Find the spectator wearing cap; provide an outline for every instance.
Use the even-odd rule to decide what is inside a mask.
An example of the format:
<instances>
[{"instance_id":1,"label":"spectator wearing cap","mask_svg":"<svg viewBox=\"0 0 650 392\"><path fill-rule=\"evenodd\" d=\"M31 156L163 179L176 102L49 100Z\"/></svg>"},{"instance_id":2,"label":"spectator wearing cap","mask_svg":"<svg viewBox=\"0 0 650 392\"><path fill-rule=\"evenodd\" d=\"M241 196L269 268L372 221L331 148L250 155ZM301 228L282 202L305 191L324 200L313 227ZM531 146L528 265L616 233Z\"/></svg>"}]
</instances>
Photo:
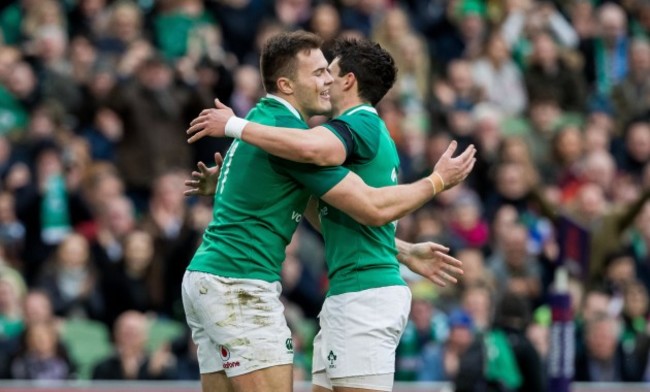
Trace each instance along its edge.
<instances>
[{"instance_id":1,"label":"spectator wearing cap","mask_svg":"<svg viewBox=\"0 0 650 392\"><path fill-rule=\"evenodd\" d=\"M458 373L461 357L465 355L474 342L474 328L472 318L466 311L459 309L454 309L448 316L448 320L449 335L444 342L429 344L423 349L422 358L422 365L417 375L417 381L449 381L454 379Z\"/></svg>"}]
</instances>

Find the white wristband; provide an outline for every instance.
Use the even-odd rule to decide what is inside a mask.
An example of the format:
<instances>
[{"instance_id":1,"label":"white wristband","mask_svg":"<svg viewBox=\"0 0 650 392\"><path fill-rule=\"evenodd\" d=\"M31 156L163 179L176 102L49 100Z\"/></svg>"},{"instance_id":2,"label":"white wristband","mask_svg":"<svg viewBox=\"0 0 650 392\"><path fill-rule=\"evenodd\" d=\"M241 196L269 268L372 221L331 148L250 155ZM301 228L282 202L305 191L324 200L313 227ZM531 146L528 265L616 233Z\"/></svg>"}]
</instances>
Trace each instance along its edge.
<instances>
[{"instance_id":1,"label":"white wristband","mask_svg":"<svg viewBox=\"0 0 650 392\"><path fill-rule=\"evenodd\" d=\"M235 116L231 116L228 120L225 126L225 136L232 137L237 139L241 139L244 127L250 122L246 120Z\"/></svg>"}]
</instances>

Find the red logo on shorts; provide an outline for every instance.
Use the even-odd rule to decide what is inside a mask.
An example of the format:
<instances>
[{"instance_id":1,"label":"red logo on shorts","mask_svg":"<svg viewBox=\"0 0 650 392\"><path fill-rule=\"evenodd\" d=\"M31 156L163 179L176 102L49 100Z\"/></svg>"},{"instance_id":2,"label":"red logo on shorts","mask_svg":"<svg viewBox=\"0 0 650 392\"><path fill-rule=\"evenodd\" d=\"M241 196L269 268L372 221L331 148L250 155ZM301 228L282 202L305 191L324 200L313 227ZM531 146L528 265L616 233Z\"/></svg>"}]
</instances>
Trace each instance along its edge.
<instances>
[{"instance_id":1,"label":"red logo on shorts","mask_svg":"<svg viewBox=\"0 0 650 392\"><path fill-rule=\"evenodd\" d=\"M230 359L230 352L226 346L220 345L219 348L221 358L224 362Z\"/></svg>"},{"instance_id":2,"label":"red logo on shorts","mask_svg":"<svg viewBox=\"0 0 650 392\"><path fill-rule=\"evenodd\" d=\"M241 366L239 361L234 361L228 362L228 359L229 361L231 355L229 350L226 346L222 345L219 345L219 350L221 358L223 362L223 368L226 369L232 368Z\"/></svg>"}]
</instances>

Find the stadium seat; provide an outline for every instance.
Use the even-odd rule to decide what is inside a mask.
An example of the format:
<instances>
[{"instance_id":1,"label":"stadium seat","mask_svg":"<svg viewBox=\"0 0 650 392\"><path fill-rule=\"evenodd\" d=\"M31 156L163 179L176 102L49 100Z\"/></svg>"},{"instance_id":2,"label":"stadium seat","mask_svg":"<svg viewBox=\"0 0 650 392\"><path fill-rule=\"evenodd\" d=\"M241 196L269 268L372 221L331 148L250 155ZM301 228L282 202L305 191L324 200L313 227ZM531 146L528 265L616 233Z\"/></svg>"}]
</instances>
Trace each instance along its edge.
<instances>
[{"instance_id":1,"label":"stadium seat","mask_svg":"<svg viewBox=\"0 0 650 392\"><path fill-rule=\"evenodd\" d=\"M159 348L162 344L169 343L183 335L184 331L184 324L177 321L166 319L159 319L152 320L149 333L149 338L147 344L147 349L151 352Z\"/></svg>"},{"instance_id":2,"label":"stadium seat","mask_svg":"<svg viewBox=\"0 0 650 392\"><path fill-rule=\"evenodd\" d=\"M70 319L65 321L62 330L61 337L63 342L67 348L71 359L77 367L77 377L80 379L89 379L94 365L99 361L111 354L112 348L108 329L102 324L95 321L79 319Z\"/></svg>"}]
</instances>

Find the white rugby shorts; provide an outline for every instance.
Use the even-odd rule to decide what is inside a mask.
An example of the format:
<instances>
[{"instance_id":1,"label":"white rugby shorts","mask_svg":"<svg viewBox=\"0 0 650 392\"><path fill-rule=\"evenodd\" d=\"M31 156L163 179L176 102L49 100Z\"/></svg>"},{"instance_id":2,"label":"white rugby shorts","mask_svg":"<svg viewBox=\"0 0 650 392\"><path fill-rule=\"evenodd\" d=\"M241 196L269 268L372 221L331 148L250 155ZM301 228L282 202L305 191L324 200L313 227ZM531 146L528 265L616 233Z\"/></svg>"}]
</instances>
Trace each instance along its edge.
<instances>
[{"instance_id":1,"label":"white rugby shorts","mask_svg":"<svg viewBox=\"0 0 650 392\"><path fill-rule=\"evenodd\" d=\"M314 341L314 352L313 363L314 383L330 389L332 385L392 391L395 368L395 354L398 343L406 326L411 306L411 294L408 286L388 286L332 296L326 299L319 317L321 328ZM323 372L327 380L323 381Z\"/></svg>"},{"instance_id":2,"label":"white rugby shorts","mask_svg":"<svg viewBox=\"0 0 650 392\"><path fill-rule=\"evenodd\" d=\"M198 360L201 374L224 371L228 377L238 376L268 367L293 363L293 345L291 335L284 316L284 305L280 302L281 282L268 282L260 280L227 278L203 272L187 271L184 276L182 284L182 297L187 321L192 333L192 337L198 348Z\"/></svg>"}]
</instances>

